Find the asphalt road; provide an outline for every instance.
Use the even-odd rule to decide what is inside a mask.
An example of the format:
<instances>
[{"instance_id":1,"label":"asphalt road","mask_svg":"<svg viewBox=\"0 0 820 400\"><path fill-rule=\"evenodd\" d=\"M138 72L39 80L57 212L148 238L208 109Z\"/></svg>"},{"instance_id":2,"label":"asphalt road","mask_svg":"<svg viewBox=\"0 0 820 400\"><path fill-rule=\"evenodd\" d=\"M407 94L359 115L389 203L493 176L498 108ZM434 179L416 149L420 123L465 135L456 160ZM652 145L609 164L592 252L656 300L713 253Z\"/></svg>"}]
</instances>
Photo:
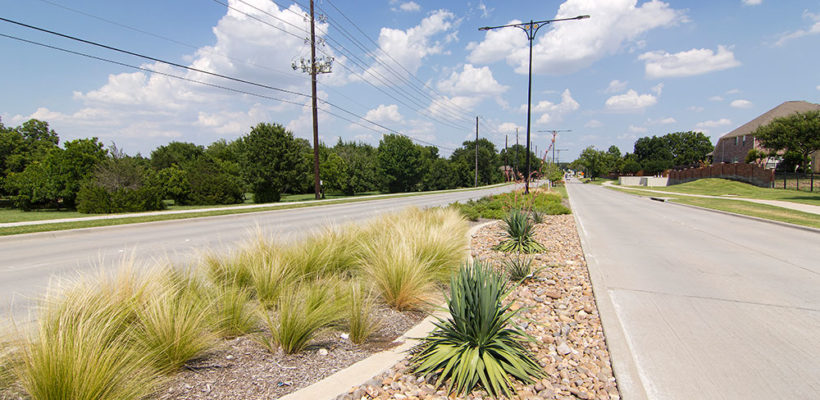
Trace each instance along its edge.
<instances>
[{"instance_id":1,"label":"asphalt road","mask_svg":"<svg viewBox=\"0 0 820 400\"><path fill-rule=\"evenodd\" d=\"M625 399L820 399L820 243L820 234L803 230L641 198L592 185L570 184L568 190L586 255L617 380Z\"/></svg>"},{"instance_id":2,"label":"asphalt road","mask_svg":"<svg viewBox=\"0 0 820 400\"><path fill-rule=\"evenodd\" d=\"M360 222L386 212L398 211L409 206L433 207L512 190L512 185L485 189L382 199L341 204L222 216L116 226L0 237L0 322L12 315L18 321L28 320L35 299L44 293L51 280L76 277L80 273L91 273L101 270L116 268L124 257L133 257L137 265L148 265L157 260L167 260L177 263L185 263L204 251L226 251L240 241L250 236L258 228L265 234L284 240L293 240L302 237L312 230L331 224L339 225L349 222Z\"/></svg>"}]
</instances>

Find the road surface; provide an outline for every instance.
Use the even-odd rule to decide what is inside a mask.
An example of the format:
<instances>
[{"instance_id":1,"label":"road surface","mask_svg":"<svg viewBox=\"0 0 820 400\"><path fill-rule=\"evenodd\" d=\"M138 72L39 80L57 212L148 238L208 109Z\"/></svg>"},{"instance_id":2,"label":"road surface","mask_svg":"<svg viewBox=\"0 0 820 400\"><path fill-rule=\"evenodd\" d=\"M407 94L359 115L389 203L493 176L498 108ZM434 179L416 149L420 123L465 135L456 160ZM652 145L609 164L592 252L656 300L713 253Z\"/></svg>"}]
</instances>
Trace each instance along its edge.
<instances>
[{"instance_id":1,"label":"road surface","mask_svg":"<svg viewBox=\"0 0 820 400\"><path fill-rule=\"evenodd\" d=\"M183 263L206 250L225 251L239 241L248 237L258 226L263 233L287 240L301 237L311 230L330 224L338 225L353 221L362 221L382 213L401 210L409 206L426 207L438 206L511 190L513 185L484 189L382 199L341 204L222 216L125 225L118 226L0 237L0 322L12 315L18 320L27 321L35 299L43 293L52 279L71 277L81 273L116 267L124 256L132 256L138 265L146 265L155 260L167 259L176 263Z\"/></svg>"},{"instance_id":2,"label":"road surface","mask_svg":"<svg viewBox=\"0 0 820 400\"><path fill-rule=\"evenodd\" d=\"M820 399L820 233L813 232L641 198L592 185L569 184L568 189L588 263L617 379L625 399Z\"/></svg>"}]
</instances>

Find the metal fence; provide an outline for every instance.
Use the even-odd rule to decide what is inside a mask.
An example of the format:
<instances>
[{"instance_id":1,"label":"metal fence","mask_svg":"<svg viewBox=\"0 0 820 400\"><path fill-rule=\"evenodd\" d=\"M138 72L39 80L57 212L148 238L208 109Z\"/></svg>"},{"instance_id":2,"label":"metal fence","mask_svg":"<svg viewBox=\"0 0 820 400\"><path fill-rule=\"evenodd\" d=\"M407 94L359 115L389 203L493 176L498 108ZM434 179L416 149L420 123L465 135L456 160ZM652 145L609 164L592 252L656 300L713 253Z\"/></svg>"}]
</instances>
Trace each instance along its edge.
<instances>
[{"instance_id":1,"label":"metal fence","mask_svg":"<svg viewBox=\"0 0 820 400\"><path fill-rule=\"evenodd\" d=\"M804 191L811 192L816 191L820 191L820 174L815 175L815 172L807 173L785 173L780 172L776 173L773 187L780 189Z\"/></svg>"}]
</instances>

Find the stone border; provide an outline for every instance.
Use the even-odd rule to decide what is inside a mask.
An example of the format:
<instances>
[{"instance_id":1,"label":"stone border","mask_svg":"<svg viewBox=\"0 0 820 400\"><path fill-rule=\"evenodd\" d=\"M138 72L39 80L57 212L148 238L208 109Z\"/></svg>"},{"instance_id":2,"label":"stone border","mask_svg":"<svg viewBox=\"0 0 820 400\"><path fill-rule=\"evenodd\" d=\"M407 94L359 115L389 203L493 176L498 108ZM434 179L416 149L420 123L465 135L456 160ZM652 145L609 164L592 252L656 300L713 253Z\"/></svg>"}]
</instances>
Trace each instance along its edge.
<instances>
[{"instance_id":1,"label":"stone border","mask_svg":"<svg viewBox=\"0 0 820 400\"><path fill-rule=\"evenodd\" d=\"M383 373L406 357L406 352L418 343L418 339L425 336L435 328L433 322L447 314L445 311L438 311L427 317L393 342L402 344L393 348L374 354L311 385L281 397L280 400L319 399L334 399L347 393L352 388L364 384L370 379ZM467 234L468 240L480 229L498 221L491 221L472 226ZM468 259L472 259L469 248L467 249Z\"/></svg>"}]
</instances>

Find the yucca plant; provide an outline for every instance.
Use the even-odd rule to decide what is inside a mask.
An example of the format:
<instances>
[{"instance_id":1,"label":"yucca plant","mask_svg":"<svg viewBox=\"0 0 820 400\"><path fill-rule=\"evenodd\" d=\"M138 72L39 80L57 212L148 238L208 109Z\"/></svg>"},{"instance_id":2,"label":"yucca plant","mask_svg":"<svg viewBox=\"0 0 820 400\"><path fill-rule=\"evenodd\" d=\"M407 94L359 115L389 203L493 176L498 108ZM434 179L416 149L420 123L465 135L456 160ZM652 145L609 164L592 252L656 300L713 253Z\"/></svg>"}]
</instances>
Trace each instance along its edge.
<instances>
[{"instance_id":1,"label":"yucca plant","mask_svg":"<svg viewBox=\"0 0 820 400\"><path fill-rule=\"evenodd\" d=\"M531 213L531 217L534 224L538 224L543 223L544 217L544 213L541 211L533 209Z\"/></svg>"},{"instance_id":2,"label":"yucca plant","mask_svg":"<svg viewBox=\"0 0 820 400\"><path fill-rule=\"evenodd\" d=\"M447 303L451 316L447 319L439 319L433 332L421 341L419 350L411 358L411 367L416 374L438 374L437 387L449 379L448 392L457 394L468 393L479 385L493 396L506 395L511 396L511 376L528 384L543 376L544 372L521 342L530 339L524 332L508 323L518 312L510 310L510 304L501 304L508 293L507 280L490 266L477 260L461 268L451 279Z\"/></svg>"},{"instance_id":3,"label":"yucca plant","mask_svg":"<svg viewBox=\"0 0 820 400\"><path fill-rule=\"evenodd\" d=\"M354 281L350 285L348 297L349 304L348 308L349 312L347 317L349 332L349 337L352 342L356 344L360 344L366 341L369 336L379 329L381 321L375 318L372 314L375 304L373 297L363 283Z\"/></svg>"},{"instance_id":4,"label":"yucca plant","mask_svg":"<svg viewBox=\"0 0 820 400\"><path fill-rule=\"evenodd\" d=\"M511 257L505 260L504 259L503 267L511 281L515 282L519 282L531 276L532 272L532 264L533 260L531 257L523 256L517 253L516 257Z\"/></svg>"},{"instance_id":5,"label":"yucca plant","mask_svg":"<svg viewBox=\"0 0 820 400\"><path fill-rule=\"evenodd\" d=\"M546 248L538 242L534 240L533 235L534 226L530 220L528 213L519 209L513 209L502 219L505 224L505 229L508 239L495 246L495 250L506 252L515 252L529 254L534 253L545 252Z\"/></svg>"},{"instance_id":6,"label":"yucca plant","mask_svg":"<svg viewBox=\"0 0 820 400\"><path fill-rule=\"evenodd\" d=\"M325 281L316 281L301 284L279 298L276 308L277 312L273 314L266 310L262 311L266 323L271 335L260 335L258 340L272 352L279 346L287 354L297 353L303 349L319 330L337 322L343 318L343 311L344 303L339 293L337 284Z\"/></svg>"}]
</instances>

